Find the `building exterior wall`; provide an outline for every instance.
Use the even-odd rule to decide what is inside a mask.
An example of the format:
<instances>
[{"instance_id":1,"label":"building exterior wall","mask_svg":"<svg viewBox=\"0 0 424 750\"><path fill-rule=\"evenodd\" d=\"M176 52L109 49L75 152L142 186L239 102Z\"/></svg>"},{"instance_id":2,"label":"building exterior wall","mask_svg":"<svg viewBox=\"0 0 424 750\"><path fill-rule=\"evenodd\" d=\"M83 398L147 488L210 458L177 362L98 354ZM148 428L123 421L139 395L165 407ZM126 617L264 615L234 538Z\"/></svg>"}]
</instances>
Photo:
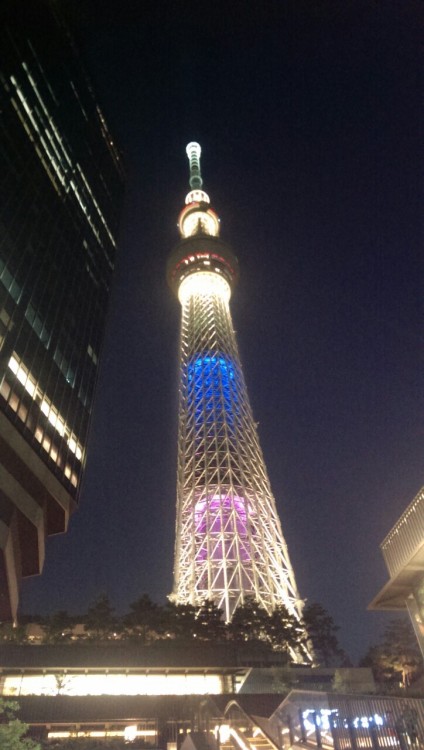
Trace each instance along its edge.
<instances>
[{"instance_id":1,"label":"building exterior wall","mask_svg":"<svg viewBox=\"0 0 424 750\"><path fill-rule=\"evenodd\" d=\"M382 554L391 577L394 577L402 568L419 550L422 547L424 539L424 488L422 488L414 498L389 533L381 545Z\"/></svg>"},{"instance_id":2,"label":"building exterior wall","mask_svg":"<svg viewBox=\"0 0 424 750\"><path fill-rule=\"evenodd\" d=\"M0 542L3 553L0 563L0 619L16 618L20 578L42 571L45 535L65 531L70 514L76 506L86 454L87 438L117 242L118 220L123 192L123 173L120 159L68 31L49 2L15 0L0 23L0 90L2 115L0 122L0 365Z\"/></svg>"},{"instance_id":3,"label":"building exterior wall","mask_svg":"<svg viewBox=\"0 0 424 750\"><path fill-rule=\"evenodd\" d=\"M369 609L400 610L407 610L409 614L422 653L424 657L424 488L422 488L414 498L396 523L380 546L389 573L390 579L369 605Z\"/></svg>"}]
</instances>

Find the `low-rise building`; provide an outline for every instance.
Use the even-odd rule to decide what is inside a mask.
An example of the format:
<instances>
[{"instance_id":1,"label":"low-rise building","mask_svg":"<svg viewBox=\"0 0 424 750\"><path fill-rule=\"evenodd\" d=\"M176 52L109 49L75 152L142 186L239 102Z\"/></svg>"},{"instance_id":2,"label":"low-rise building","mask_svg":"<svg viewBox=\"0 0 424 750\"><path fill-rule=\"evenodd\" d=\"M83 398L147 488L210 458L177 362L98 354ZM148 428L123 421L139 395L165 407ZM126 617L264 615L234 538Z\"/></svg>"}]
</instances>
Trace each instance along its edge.
<instances>
[{"instance_id":1,"label":"low-rise building","mask_svg":"<svg viewBox=\"0 0 424 750\"><path fill-rule=\"evenodd\" d=\"M424 486L414 498L388 534L380 546L390 578L370 604L368 609L377 610L408 611L422 652L424 657Z\"/></svg>"}]
</instances>

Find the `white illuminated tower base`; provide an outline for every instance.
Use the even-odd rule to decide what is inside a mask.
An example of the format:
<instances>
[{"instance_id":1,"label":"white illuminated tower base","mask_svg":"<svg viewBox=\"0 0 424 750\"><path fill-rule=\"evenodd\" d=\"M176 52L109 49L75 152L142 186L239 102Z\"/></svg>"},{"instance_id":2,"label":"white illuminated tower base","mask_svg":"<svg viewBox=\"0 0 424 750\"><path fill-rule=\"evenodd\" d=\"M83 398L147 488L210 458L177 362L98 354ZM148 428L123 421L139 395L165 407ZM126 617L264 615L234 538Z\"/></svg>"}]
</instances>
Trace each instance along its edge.
<instances>
[{"instance_id":1,"label":"white illuminated tower base","mask_svg":"<svg viewBox=\"0 0 424 750\"><path fill-rule=\"evenodd\" d=\"M300 620L302 608L262 454L245 384L229 307L230 294L238 275L238 263L231 249L218 238L219 222L201 186L198 143L187 146L191 169L191 190L179 219L179 227L182 239L169 258L167 279L178 295L182 308L177 493L177 507L174 586L171 598L178 603L199 604L206 599L213 600L223 611L228 622L235 608L252 596L269 612L282 603Z\"/></svg>"}]
</instances>

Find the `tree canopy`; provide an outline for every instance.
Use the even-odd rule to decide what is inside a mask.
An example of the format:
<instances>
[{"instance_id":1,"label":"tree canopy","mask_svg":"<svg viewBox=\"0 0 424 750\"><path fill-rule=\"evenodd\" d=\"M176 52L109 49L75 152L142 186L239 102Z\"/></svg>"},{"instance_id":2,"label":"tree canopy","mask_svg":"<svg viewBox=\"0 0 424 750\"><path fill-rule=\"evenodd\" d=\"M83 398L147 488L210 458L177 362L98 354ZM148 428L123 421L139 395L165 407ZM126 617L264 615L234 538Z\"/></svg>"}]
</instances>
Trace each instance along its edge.
<instances>
[{"instance_id":1,"label":"tree canopy","mask_svg":"<svg viewBox=\"0 0 424 750\"><path fill-rule=\"evenodd\" d=\"M243 644L257 645L280 653L282 659L288 663L294 659L295 654L303 651L312 644L316 662L326 666L346 665L348 661L337 640L338 628L329 614L321 605L316 603L305 606L302 622L281 603L270 614L252 597L246 597L245 602L237 607L230 623L225 623L223 613L213 601L206 600L197 605L175 603L168 601L163 605L157 604L145 593L129 605L129 611L118 617L107 595L102 593L92 603L84 615L72 616L63 610L37 620L43 631L42 642L68 644L85 641L110 644L116 641L134 643L147 646L162 640L183 645L194 641L218 644L232 643L236 646ZM18 642L16 629L0 625L0 639L4 642ZM25 642L25 629L21 627L19 631L19 642ZM77 630L74 625L83 623L84 627Z\"/></svg>"},{"instance_id":2,"label":"tree canopy","mask_svg":"<svg viewBox=\"0 0 424 750\"><path fill-rule=\"evenodd\" d=\"M15 717L19 709L19 704L15 701L0 699L0 746L1 750L41 750L40 745L29 738L25 737L28 729L27 725Z\"/></svg>"},{"instance_id":3,"label":"tree canopy","mask_svg":"<svg viewBox=\"0 0 424 750\"><path fill-rule=\"evenodd\" d=\"M325 667L336 666L349 666L349 659L339 644L337 634L339 630L339 626L335 625L334 620L324 608L319 603L312 603L305 606L303 612L303 621L314 651L315 659L318 664Z\"/></svg>"},{"instance_id":4,"label":"tree canopy","mask_svg":"<svg viewBox=\"0 0 424 750\"><path fill-rule=\"evenodd\" d=\"M400 685L404 688L408 687L413 681L423 673L423 660L411 623L405 618L394 618L388 624L379 643L370 647L360 664L362 666L371 666L376 681L388 687Z\"/></svg>"},{"instance_id":5,"label":"tree canopy","mask_svg":"<svg viewBox=\"0 0 424 750\"><path fill-rule=\"evenodd\" d=\"M64 642L70 640L75 623L75 619L65 611L61 610L42 619L41 624L45 634L45 641L51 643Z\"/></svg>"},{"instance_id":6,"label":"tree canopy","mask_svg":"<svg viewBox=\"0 0 424 750\"><path fill-rule=\"evenodd\" d=\"M101 594L88 609L84 619L85 630L90 638L96 640L108 640L118 629L119 624L117 619L114 615L114 608L111 604L106 594Z\"/></svg>"}]
</instances>

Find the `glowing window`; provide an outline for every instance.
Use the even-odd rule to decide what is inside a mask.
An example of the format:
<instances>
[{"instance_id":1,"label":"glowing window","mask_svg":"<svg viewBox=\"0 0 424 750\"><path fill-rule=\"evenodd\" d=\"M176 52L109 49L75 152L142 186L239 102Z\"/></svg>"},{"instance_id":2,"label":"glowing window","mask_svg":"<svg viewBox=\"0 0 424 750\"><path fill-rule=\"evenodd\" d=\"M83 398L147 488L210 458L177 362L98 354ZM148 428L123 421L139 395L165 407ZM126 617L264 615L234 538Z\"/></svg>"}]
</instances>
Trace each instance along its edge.
<instances>
[{"instance_id":1,"label":"glowing window","mask_svg":"<svg viewBox=\"0 0 424 750\"><path fill-rule=\"evenodd\" d=\"M96 354L94 350L90 344L89 343L87 350L89 356L92 360L95 365L99 364L98 363L98 359Z\"/></svg>"},{"instance_id":2,"label":"glowing window","mask_svg":"<svg viewBox=\"0 0 424 750\"><path fill-rule=\"evenodd\" d=\"M28 414L28 410L26 406L25 405L21 403L17 411L17 414L21 421L25 422L27 418Z\"/></svg>"},{"instance_id":3,"label":"glowing window","mask_svg":"<svg viewBox=\"0 0 424 750\"><path fill-rule=\"evenodd\" d=\"M10 317L5 308L3 308L0 313L0 320L6 327L9 325L10 321Z\"/></svg>"},{"instance_id":4,"label":"glowing window","mask_svg":"<svg viewBox=\"0 0 424 750\"><path fill-rule=\"evenodd\" d=\"M16 394L12 392L9 399L9 406L15 411L17 411L19 404L19 398Z\"/></svg>"},{"instance_id":5,"label":"glowing window","mask_svg":"<svg viewBox=\"0 0 424 750\"><path fill-rule=\"evenodd\" d=\"M223 692L223 681L220 674L134 674L113 673L107 674L88 674L68 674L65 678L61 692L68 696L101 695L179 695L202 694L219 694ZM4 676L3 695L58 695L57 675L53 674L30 674Z\"/></svg>"},{"instance_id":6,"label":"glowing window","mask_svg":"<svg viewBox=\"0 0 424 750\"><path fill-rule=\"evenodd\" d=\"M6 400L8 399L10 394L11 388L8 382L4 379L2 384L1 385L0 392L4 399Z\"/></svg>"},{"instance_id":7,"label":"glowing window","mask_svg":"<svg viewBox=\"0 0 424 750\"><path fill-rule=\"evenodd\" d=\"M210 203L210 199L206 192L199 190L193 190L188 193L185 199L186 206L187 205L194 202L201 202Z\"/></svg>"},{"instance_id":8,"label":"glowing window","mask_svg":"<svg viewBox=\"0 0 424 750\"><path fill-rule=\"evenodd\" d=\"M229 284L224 278L218 277L215 273L206 271L200 271L191 274L183 279L179 287L178 294L180 302L183 305L187 303L193 295L215 295L222 298L226 302L230 301L231 291Z\"/></svg>"},{"instance_id":9,"label":"glowing window","mask_svg":"<svg viewBox=\"0 0 424 750\"><path fill-rule=\"evenodd\" d=\"M50 451L51 443L51 439L47 436L43 437L42 446L46 452L48 452Z\"/></svg>"},{"instance_id":10,"label":"glowing window","mask_svg":"<svg viewBox=\"0 0 424 750\"><path fill-rule=\"evenodd\" d=\"M15 356L12 356L9 361L9 367L16 376L19 381L24 387L26 391L30 394L32 398L35 398L36 388L36 383L34 379L30 376L27 369L20 364Z\"/></svg>"},{"instance_id":11,"label":"glowing window","mask_svg":"<svg viewBox=\"0 0 424 750\"><path fill-rule=\"evenodd\" d=\"M10 359L8 365L11 370L25 389L34 400L41 397L41 401L39 405L40 411L45 415L49 422L61 437L66 437L68 446L71 452L75 454L77 460L82 461L83 455L83 448L75 434L71 432L62 416L45 395L41 394L37 388L35 380L14 354ZM19 398L15 395L12 403L9 402L12 408L17 411ZM50 446L46 450L50 450Z\"/></svg>"}]
</instances>

